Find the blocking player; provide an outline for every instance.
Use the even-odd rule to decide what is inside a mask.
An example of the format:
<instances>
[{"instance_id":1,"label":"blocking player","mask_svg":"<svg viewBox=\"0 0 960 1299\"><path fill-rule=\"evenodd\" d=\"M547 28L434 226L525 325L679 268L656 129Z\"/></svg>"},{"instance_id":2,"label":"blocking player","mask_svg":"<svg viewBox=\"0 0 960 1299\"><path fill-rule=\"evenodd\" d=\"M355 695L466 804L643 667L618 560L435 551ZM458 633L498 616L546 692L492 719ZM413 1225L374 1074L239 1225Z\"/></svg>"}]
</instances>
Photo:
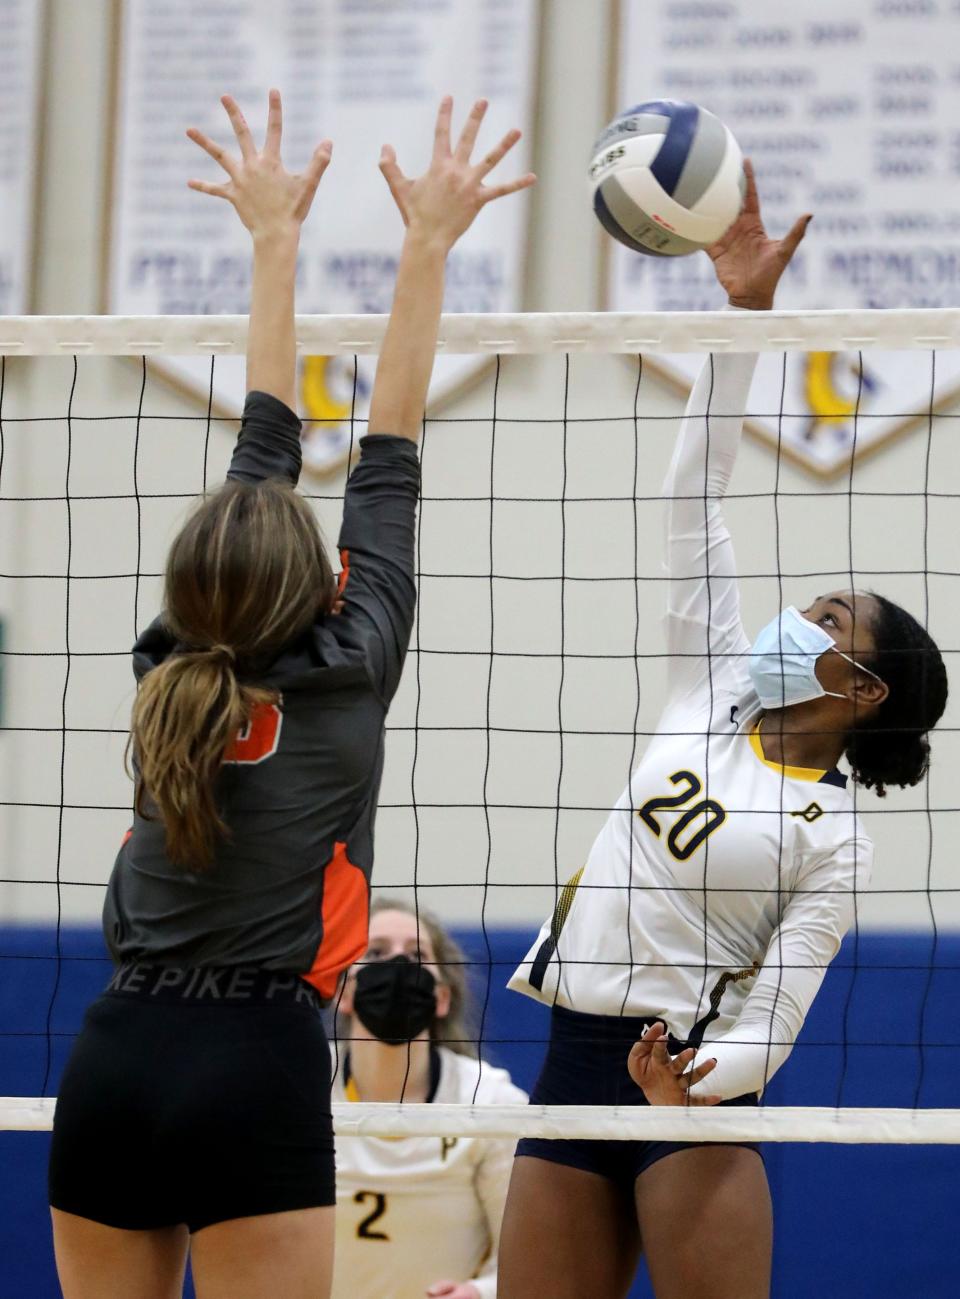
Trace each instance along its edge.
<instances>
[{"instance_id":1,"label":"blocking player","mask_svg":"<svg viewBox=\"0 0 960 1299\"><path fill-rule=\"evenodd\" d=\"M420 481L416 447L436 343L447 253L487 202L533 182L531 177L492 187L483 182L519 137L513 132L476 164L470 158L486 105L476 104L455 148L450 143L451 100L440 105L430 169L416 181L403 176L389 147L380 162L407 228L360 461L347 483L340 543L343 572L335 583L314 515L295 490L302 460L295 402L294 286L300 230L331 154L324 141L303 175L290 175L281 163L281 98L272 91L265 145L259 151L235 101L224 98L239 148L238 158L195 130L188 134L225 169L225 183L190 182L195 189L231 201L252 237L254 261L244 418L226 484L199 505L173 542L166 568L164 611L133 649L139 688L130 732L137 787L136 818L112 872L104 914L105 937L118 969L105 994L91 1006L63 1077L54 1124L49 1184L57 1265L65 1299L178 1297L189 1244L197 1289L208 1299L322 1299L329 1294L334 1234L334 1157L330 1110L330 1056L319 1013L345 968L365 950L375 807L381 778L385 715L399 681L413 617L415 515Z\"/></svg>"}]
</instances>

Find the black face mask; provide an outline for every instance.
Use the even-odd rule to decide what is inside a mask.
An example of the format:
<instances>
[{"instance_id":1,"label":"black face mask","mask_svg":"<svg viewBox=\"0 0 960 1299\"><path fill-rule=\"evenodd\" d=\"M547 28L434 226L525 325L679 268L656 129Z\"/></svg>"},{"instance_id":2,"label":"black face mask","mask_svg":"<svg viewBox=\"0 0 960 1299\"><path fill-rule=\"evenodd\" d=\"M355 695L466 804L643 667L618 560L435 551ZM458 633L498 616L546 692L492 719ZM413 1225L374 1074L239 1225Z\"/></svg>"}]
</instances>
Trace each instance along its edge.
<instances>
[{"instance_id":1,"label":"black face mask","mask_svg":"<svg viewBox=\"0 0 960 1299\"><path fill-rule=\"evenodd\" d=\"M414 1039L429 1026L436 1012L436 979L428 969L404 956L399 955L390 959L363 965L357 974L354 995L354 1011L366 1029L377 1038L390 1045L400 1045Z\"/></svg>"}]
</instances>

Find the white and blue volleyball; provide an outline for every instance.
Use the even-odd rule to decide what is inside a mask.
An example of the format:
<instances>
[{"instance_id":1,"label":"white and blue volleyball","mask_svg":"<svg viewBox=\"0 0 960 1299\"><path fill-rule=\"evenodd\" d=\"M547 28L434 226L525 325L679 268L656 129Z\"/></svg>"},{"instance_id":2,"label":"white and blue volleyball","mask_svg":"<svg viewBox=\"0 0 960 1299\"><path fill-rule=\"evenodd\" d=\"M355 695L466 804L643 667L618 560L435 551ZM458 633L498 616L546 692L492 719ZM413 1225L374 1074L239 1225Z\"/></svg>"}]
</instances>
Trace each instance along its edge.
<instances>
[{"instance_id":1,"label":"white and blue volleyball","mask_svg":"<svg viewBox=\"0 0 960 1299\"><path fill-rule=\"evenodd\" d=\"M746 186L741 149L732 133L715 115L692 103L659 99L634 106L617 116L596 140L589 172L595 212L607 232L634 251L656 256L681 256L701 250L719 239L735 221L741 209Z\"/></svg>"}]
</instances>

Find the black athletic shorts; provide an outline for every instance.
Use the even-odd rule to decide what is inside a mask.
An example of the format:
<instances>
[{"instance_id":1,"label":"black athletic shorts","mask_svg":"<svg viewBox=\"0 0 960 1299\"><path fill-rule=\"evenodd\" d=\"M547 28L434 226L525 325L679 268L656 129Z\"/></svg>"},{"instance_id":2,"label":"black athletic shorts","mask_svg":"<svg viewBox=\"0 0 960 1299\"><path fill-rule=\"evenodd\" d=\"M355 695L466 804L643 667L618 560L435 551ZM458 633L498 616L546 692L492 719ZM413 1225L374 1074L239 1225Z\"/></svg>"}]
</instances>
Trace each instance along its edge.
<instances>
[{"instance_id":1,"label":"black athletic shorts","mask_svg":"<svg viewBox=\"0 0 960 1299\"><path fill-rule=\"evenodd\" d=\"M544 1064L529 1100L532 1105L648 1105L642 1090L630 1078L626 1063L631 1048L652 1021L637 1018L591 1015L553 1007L550 1039ZM519 1156L530 1156L605 1176L631 1195L638 1176L658 1160L677 1151L708 1143L625 1140L576 1140L520 1139L515 1153ZM755 1093L720 1103L727 1105L757 1105L758 1099ZM757 1145L744 1142L719 1143L759 1150Z\"/></svg>"},{"instance_id":2,"label":"black athletic shorts","mask_svg":"<svg viewBox=\"0 0 960 1299\"><path fill-rule=\"evenodd\" d=\"M334 1147L330 1103L331 1061L317 994L298 976L248 967L179 969L143 964L120 967L103 995L90 1006L64 1073L55 1112L49 1174L51 1206L120 1229L148 1229L185 1223L191 1232L229 1219L335 1204Z\"/></svg>"}]
</instances>

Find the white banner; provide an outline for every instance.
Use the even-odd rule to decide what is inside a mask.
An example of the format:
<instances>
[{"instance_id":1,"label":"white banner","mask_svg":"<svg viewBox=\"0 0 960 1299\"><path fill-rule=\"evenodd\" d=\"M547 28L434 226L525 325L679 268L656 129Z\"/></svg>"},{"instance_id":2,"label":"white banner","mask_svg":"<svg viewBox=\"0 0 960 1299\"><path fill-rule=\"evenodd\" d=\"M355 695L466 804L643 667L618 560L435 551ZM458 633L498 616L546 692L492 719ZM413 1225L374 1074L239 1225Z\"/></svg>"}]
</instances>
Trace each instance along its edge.
<instances>
[{"instance_id":1,"label":"white banner","mask_svg":"<svg viewBox=\"0 0 960 1299\"><path fill-rule=\"evenodd\" d=\"M35 180L40 77L40 42L43 0L0 0L0 315L24 314L29 308L30 270L33 229L33 207Z\"/></svg>"},{"instance_id":2,"label":"white banner","mask_svg":"<svg viewBox=\"0 0 960 1299\"><path fill-rule=\"evenodd\" d=\"M618 110L655 97L699 102L727 123L756 167L765 225L773 235L783 234L804 210L816 216L777 297L782 309L957 306L960 301L960 1L940 0L807 0L800 6L773 6L766 0L620 0ZM851 452L866 453L955 399L960 385L960 357L870 354L861 364L857 353L820 353L788 358L785 384L782 358L762 357L751 396L751 428L822 476L849 470ZM609 264L608 305L615 310L693 310L719 307L723 301L706 254L670 259L648 258L615 245ZM698 361L690 356L670 362L669 372L689 384Z\"/></svg>"},{"instance_id":3,"label":"white banner","mask_svg":"<svg viewBox=\"0 0 960 1299\"><path fill-rule=\"evenodd\" d=\"M393 143L404 171L415 174L429 162L436 109L443 92L455 94L455 132L476 97L491 101L478 148L488 147L514 125L527 133L504 167L505 177L528 171L535 90L537 0L309 0L124 0L112 193L111 265L106 309L117 314L243 313L249 308L250 241L229 205L187 189L188 177L211 177L219 170L183 134L192 125L226 143L233 137L218 97L226 91L236 96L257 138L263 138L268 88L278 86L284 101L283 159L292 169L305 164L321 137L334 139L333 160L304 230L296 306L301 313L383 312L389 309L403 227L377 166L382 143ZM486 209L449 258L446 312L516 311L522 306L528 200L521 196ZM308 419L304 461L318 472L340 464L349 447L353 358L309 358L301 369L301 413ZM442 400L485 364L474 357L437 360L430 402ZM242 365L223 359L216 366L214 400L218 407L238 412L243 394ZM210 365L188 360L171 363L177 376L205 397ZM364 417L372 383L373 361L359 359L357 417Z\"/></svg>"}]
</instances>

